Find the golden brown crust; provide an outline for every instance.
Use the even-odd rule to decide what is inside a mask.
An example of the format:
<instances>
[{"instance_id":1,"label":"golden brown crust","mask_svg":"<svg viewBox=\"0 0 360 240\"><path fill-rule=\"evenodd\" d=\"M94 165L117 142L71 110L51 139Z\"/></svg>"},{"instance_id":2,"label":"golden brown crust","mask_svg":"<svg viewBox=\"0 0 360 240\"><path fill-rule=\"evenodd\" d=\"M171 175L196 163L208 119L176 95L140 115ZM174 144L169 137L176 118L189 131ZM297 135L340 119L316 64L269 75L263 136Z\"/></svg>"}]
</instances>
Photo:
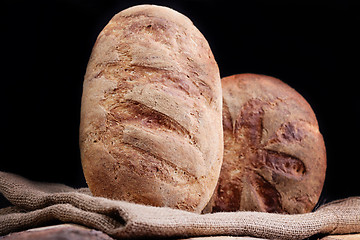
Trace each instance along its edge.
<instances>
[{"instance_id":1,"label":"golden brown crust","mask_svg":"<svg viewBox=\"0 0 360 240\"><path fill-rule=\"evenodd\" d=\"M210 205L213 211L235 211L240 210L291 213L302 213L311 211L317 202L322 190L325 177L326 165L326 152L322 136L319 131L316 118L310 106L302 96L293 89L278 79L262 75L252 74L238 74L222 79L223 97L224 149L224 158L218 186Z\"/></svg>"},{"instance_id":2,"label":"golden brown crust","mask_svg":"<svg viewBox=\"0 0 360 240\"><path fill-rule=\"evenodd\" d=\"M151 5L142 5L127 9L114 16L97 38L86 72L83 91L80 133L80 143L84 173L90 189L94 195L152 205L173 207L191 211L200 212L211 196L216 184L220 170L223 149L221 116L222 102L221 85L218 68L208 44L203 36L194 26L189 19L177 12L168 8Z\"/></svg>"}]
</instances>

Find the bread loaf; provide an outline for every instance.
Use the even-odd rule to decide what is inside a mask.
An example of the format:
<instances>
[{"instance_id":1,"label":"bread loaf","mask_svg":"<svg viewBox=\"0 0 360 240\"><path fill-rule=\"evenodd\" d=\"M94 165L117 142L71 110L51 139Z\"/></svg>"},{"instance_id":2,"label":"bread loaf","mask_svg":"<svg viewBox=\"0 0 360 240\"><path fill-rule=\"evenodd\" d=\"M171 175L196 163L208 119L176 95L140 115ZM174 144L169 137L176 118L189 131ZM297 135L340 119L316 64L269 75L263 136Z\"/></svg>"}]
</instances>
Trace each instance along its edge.
<instances>
[{"instance_id":1,"label":"bread loaf","mask_svg":"<svg viewBox=\"0 0 360 240\"><path fill-rule=\"evenodd\" d=\"M187 17L169 8L151 5L139 5L125 10L115 15L98 36L89 60L83 85L80 131L80 145L83 170L88 185L93 195L156 206L164 206L196 212L200 212L208 202L216 186L221 167L223 150L222 113L222 94L219 70L209 46L204 37Z\"/></svg>"},{"instance_id":2,"label":"bread loaf","mask_svg":"<svg viewBox=\"0 0 360 240\"><path fill-rule=\"evenodd\" d=\"M311 211L316 204L321 193L325 177L326 165L326 153L323 138L319 131L317 120L310 106L302 96L293 89L278 79L266 76L253 74L240 74L222 78L223 98L224 155L222 168L218 185L211 202L207 208L215 212L222 211L236 211L240 210L285 213L303 213Z\"/></svg>"}]
</instances>

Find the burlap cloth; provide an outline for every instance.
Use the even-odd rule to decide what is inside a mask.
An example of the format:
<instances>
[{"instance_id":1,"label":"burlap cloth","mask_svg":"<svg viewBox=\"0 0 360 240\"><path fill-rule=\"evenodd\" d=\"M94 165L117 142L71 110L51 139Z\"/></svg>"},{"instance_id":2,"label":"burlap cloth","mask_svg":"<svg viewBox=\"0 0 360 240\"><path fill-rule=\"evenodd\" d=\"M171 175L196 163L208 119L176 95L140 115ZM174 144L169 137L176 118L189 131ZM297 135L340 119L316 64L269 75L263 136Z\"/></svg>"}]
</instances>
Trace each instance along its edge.
<instances>
[{"instance_id":1,"label":"burlap cloth","mask_svg":"<svg viewBox=\"0 0 360 240\"><path fill-rule=\"evenodd\" d=\"M255 212L241 212L206 214L198 214L172 209L146 206L92 196L87 189L76 189L60 184L40 183L31 181L10 173L0 172L0 191L14 206L0 209L0 236L8 233L34 227L48 225L56 222L75 223L87 226L104 232L115 238L164 237L175 237L216 236L222 235L235 236L249 236L274 239L301 239L318 234L343 234L360 232L360 197L354 197L329 203L321 207L312 213L293 215L275 214Z\"/></svg>"}]
</instances>

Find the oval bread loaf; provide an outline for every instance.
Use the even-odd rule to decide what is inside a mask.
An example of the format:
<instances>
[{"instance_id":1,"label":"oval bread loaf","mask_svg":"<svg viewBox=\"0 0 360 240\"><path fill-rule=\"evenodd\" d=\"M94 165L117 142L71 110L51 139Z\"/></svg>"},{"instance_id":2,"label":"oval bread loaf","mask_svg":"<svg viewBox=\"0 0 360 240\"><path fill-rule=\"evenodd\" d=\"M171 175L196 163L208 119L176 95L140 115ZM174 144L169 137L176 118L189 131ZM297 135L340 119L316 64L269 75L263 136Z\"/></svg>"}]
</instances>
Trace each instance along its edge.
<instances>
[{"instance_id":1,"label":"oval bread loaf","mask_svg":"<svg viewBox=\"0 0 360 240\"><path fill-rule=\"evenodd\" d=\"M90 190L95 196L99 196L155 206L164 206L196 212L200 212L208 202L216 186L221 167L223 150L222 109L222 94L219 70L210 48L204 37L187 17L169 8L151 5L139 5L125 10L115 15L98 36L88 64L83 86L80 132L80 143L83 171Z\"/></svg>"},{"instance_id":2,"label":"oval bread loaf","mask_svg":"<svg viewBox=\"0 0 360 240\"><path fill-rule=\"evenodd\" d=\"M286 84L275 78L254 74L240 74L222 78L223 98L224 155L223 164L218 185L210 204L210 209L215 212L222 211L258 211L284 213L303 213L311 211L318 201L324 183L326 168L326 152L323 138L319 131L318 125L315 115L310 106L302 96Z\"/></svg>"}]
</instances>

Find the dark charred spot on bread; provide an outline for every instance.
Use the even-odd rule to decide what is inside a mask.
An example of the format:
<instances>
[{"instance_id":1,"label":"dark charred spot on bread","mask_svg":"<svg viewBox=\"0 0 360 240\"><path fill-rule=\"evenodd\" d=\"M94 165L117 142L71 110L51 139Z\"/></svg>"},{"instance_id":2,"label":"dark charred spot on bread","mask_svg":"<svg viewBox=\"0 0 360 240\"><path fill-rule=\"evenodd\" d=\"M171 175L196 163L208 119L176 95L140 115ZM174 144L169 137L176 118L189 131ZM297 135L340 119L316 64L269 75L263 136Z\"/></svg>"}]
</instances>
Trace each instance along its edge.
<instances>
[{"instance_id":1,"label":"dark charred spot on bread","mask_svg":"<svg viewBox=\"0 0 360 240\"><path fill-rule=\"evenodd\" d=\"M288 154L269 150L265 150L267 151L263 151L266 166L272 169L277 173L285 175L285 176L290 178L301 179L304 175L306 172L306 168L304 163L299 159L295 157Z\"/></svg>"},{"instance_id":2,"label":"dark charred spot on bread","mask_svg":"<svg viewBox=\"0 0 360 240\"><path fill-rule=\"evenodd\" d=\"M231 117L231 115L229 111L229 109L226 103L226 102L223 101L223 125L224 131L228 131L233 132L233 121Z\"/></svg>"},{"instance_id":3,"label":"dark charred spot on bread","mask_svg":"<svg viewBox=\"0 0 360 240\"><path fill-rule=\"evenodd\" d=\"M301 141L305 135L305 133L301 127L298 127L293 124L294 123L289 122L288 123L284 123L279 130L281 133L281 138L287 141L293 141L293 140L297 141Z\"/></svg>"},{"instance_id":4,"label":"dark charred spot on bread","mask_svg":"<svg viewBox=\"0 0 360 240\"><path fill-rule=\"evenodd\" d=\"M218 197L215 200L215 205L212 210L213 210L213 212L232 211L238 211L240 207L241 196L242 190L242 186L239 181L233 181L229 184L224 185L220 184L219 186L223 186L217 188L216 193Z\"/></svg>"},{"instance_id":5,"label":"dark charred spot on bread","mask_svg":"<svg viewBox=\"0 0 360 240\"><path fill-rule=\"evenodd\" d=\"M251 146L258 146L260 142L262 137L263 127L262 119L264 114L262 107L266 104L257 99L252 99L245 103L235 123L235 137L241 136L245 136Z\"/></svg>"},{"instance_id":6,"label":"dark charred spot on bread","mask_svg":"<svg viewBox=\"0 0 360 240\"><path fill-rule=\"evenodd\" d=\"M259 204L260 209L266 212L275 213L282 213L285 211L282 209L281 202L281 196L280 194L272 184L265 179L265 178L258 174L253 174L251 180L251 182L252 186L258 197Z\"/></svg>"}]
</instances>

